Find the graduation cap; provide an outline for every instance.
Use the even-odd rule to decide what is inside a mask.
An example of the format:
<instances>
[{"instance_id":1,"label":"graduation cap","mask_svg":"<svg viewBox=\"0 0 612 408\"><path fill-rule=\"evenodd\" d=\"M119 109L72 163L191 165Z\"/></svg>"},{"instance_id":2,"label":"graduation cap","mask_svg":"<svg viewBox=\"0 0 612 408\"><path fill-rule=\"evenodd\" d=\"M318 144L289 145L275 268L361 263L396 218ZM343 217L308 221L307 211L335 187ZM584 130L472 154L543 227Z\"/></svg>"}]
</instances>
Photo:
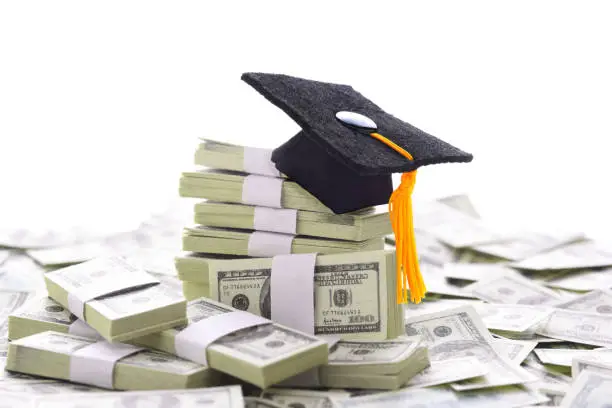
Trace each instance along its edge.
<instances>
[{"instance_id":1,"label":"graduation cap","mask_svg":"<svg viewBox=\"0 0 612 408\"><path fill-rule=\"evenodd\" d=\"M279 171L298 183L336 213L343 213L388 202L391 220L396 239L398 285L398 299L403 303L407 301L406 289L409 288L412 301L419 303L426 291L419 269L413 228L411 195L415 182L416 170L423 165L451 162L468 162L473 159L471 155L387 113L348 85L321 82L278 74L244 73L241 78L288 115L301 127L302 131L273 151L272 160ZM400 186L393 192L392 173L403 173Z\"/></svg>"}]
</instances>

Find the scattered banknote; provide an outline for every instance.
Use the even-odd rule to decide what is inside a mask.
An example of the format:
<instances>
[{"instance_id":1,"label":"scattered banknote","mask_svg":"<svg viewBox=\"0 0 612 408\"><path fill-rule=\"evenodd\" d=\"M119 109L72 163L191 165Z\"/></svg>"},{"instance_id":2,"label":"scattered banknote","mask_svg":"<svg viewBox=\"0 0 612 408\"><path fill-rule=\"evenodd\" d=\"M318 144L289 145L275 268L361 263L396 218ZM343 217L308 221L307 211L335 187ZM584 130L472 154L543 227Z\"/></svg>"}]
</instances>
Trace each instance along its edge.
<instances>
[{"instance_id":1,"label":"scattered banknote","mask_svg":"<svg viewBox=\"0 0 612 408\"><path fill-rule=\"evenodd\" d=\"M169 286L162 284L151 275L131 264L124 258L117 256L96 259L80 264L56 270L45 275L49 296L83 320L109 341L125 341L154 332L186 323L185 301L181 294ZM81 310L72 310L77 307Z\"/></svg>"},{"instance_id":2,"label":"scattered banknote","mask_svg":"<svg viewBox=\"0 0 612 408\"><path fill-rule=\"evenodd\" d=\"M266 399L255 397L244 397L244 408L284 408L284 405L280 405L276 403Z\"/></svg>"},{"instance_id":3,"label":"scattered banknote","mask_svg":"<svg viewBox=\"0 0 612 408\"><path fill-rule=\"evenodd\" d=\"M476 282L463 288L464 291L478 298L492 303L511 304L534 305L549 305L557 303L562 300L560 295L552 290L526 278L512 275L504 275L504 276Z\"/></svg>"},{"instance_id":4,"label":"scattered banknote","mask_svg":"<svg viewBox=\"0 0 612 408\"><path fill-rule=\"evenodd\" d=\"M446 278L470 281L490 280L490 279L503 277L507 275L519 276L520 275L516 270L512 269L501 263L474 263L457 262L453 263L447 263L443 265L443 271Z\"/></svg>"},{"instance_id":5,"label":"scattered banknote","mask_svg":"<svg viewBox=\"0 0 612 408\"><path fill-rule=\"evenodd\" d=\"M273 385L319 365L328 363L328 344L325 340L267 321L266 323L237 331L222 337L210 344L203 345L201 352L206 357L210 367L263 388ZM234 316L229 313L238 310L209 299L202 298L189 302L187 309L189 326L166 330L134 339L135 343L173 354L177 353L177 337L182 330L186 330L192 325L201 324L207 319L220 315L227 314L229 320ZM197 338L190 342L194 347L198 346Z\"/></svg>"},{"instance_id":6,"label":"scattered banknote","mask_svg":"<svg viewBox=\"0 0 612 408\"><path fill-rule=\"evenodd\" d=\"M451 386L457 390L465 390L486 388L504 385L519 384L537 380L535 377L497 353L493 345L493 339L475 309L469 305L434 313L406 318L406 337L411 338L417 336L421 336L429 347L429 355L432 362L476 355L481 363L489 367L488 373L484 376L477 379L458 382Z\"/></svg>"},{"instance_id":7,"label":"scattered banknote","mask_svg":"<svg viewBox=\"0 0 612 408\"><path fill-rule=\"evenodd\" d=\"M489 371L489 366L480 362L478 358L474 357L464 357L460 358L437 361L432 361L429 366L415 376L405 384L403 388L421 388L453 383L464 380L485 376Z\"/></svg>"},{"instance_id":8,"label":"scattered banknote","mask_svg":"<svg viewBox=\"0 0 612 408\"><path fill-rule=\"evenodd\" d=\"M0 247L4 247L25 249L36 248L54 247L71 244L93 238L93 235L78 227L69 229L59 230L48 229L38 230L23 228L4 228L0 229Z\"/></svg>"},{"instance_id":9,"label":"scattered banknote","mask_svg":"<svg viewBox=\"0 0 612 408\"><path fill-rule=\"evenodd\" d=\"M612 347L612 316L608 315L578 312L569 310L555 309L548 319L538 328L537 333L546 336L562 340L591 345L606 347Z\"/></svg>"},{"instance_id":10,"label":"scattered banknote","mask_svg":"<svg viewBox=\"0 0 612 408\"><path fill-rule=\"evenodd\" d=\"M567 302L564 302L556 305L557 308L578 311L586 313L607 314L612 314L612 291L608 290L596 290L577 297Z\"/></svg>"},{"instance_id":11,"label":"scattered banknote","mask_svg":"<svg viewBox=\"0 0 612 408\"><path fill-rule=\"evenodd\" d=\"M319 335L333 334L353 339L362 338L381 340L396 337L403 332L403 319L402 310L396 299L396 280L395 255L392 251L365 251L317 256L314 274L315 286L315 320L314 334ZM187 281L183 285L185 296L189 299L200 297L207 297L238 309L247 311L271 319L271 299L270 294L272 258L226 259L194 255L177 257L176 263L180 279Z\"/></svg>"},{"instance_id":12,"label":"scattered banknote","mask_svg":"<svg viewBox=\"0 0 612 408\"><path fill-rule=\"evenodd\" d=\"M460 406L457 394L449 390L443 389L409 389L396 391L355 397L348 399L342 399L335 401L336 406L340 408L377 408L381 407L392 408L422 408L427 407L438 408L459 408Z\"/></svg>"},{"instance_id":13,"label":"scattered banknote","mask_svg":"<svg viewBox=\"0 0 612 408\"><path fill-rule=\"evenodd\" d=\"M475 298L475 295L469 292L464 290L464 287L454 284L448 281L444 274L443 267L421 261L420 264L420 269L422 274L426 280L427 292L426 297L430 297L431 294L436 294L454 297Z\"/></svg>"},{"instance_id":14,"label":"scattered banknote","mask_svg":"<svg viewBox=\"0 0 612 408\"><path fill-rule=\"evenodd\" d=\"M125 408L145 407L150 408L189 408L193 407L204 408L244 408L244 400L240 386L225 386L187 390L166 390L144 391L116 392L90 393L79 395L77 399L73 396L47 396L36 399L36 408L104 408L108 407Z\"/></svg>"},{"instance_id":15,"label":"scattered banknote","mask_svg":"<svg viewBox=\"0 0 612 408\"><path fill-rule=\"evenodd\" d=\"M535 348L538 344L538 342L534 341L504 339L493 339L493 346L499 355L506 357L510 361L518 365L522 363Z\"/></svg>"},{"instance_id":16,"label":"scattered banknote","mask_svg":"<svg viewBox=\"0 0 612 408\"><path fill-rule=\"evenodd\" d=\"M269 400L284 407L307 408L335 408L340 400L344 400L350 398L351 394L347 392L334 390L335 391L319 391L295 389L271 388L263 391L260 396L262 399Z\"/></svg>"},{"instance_id":17,"label":"scattered banknote","mask_svg":"<svg viewBox=\"0 0 612 408\"><path fill-rule=\"evenodd\" d=\"M476 308L488 329L504 332L512 332L521 333L529 331L534 332L539 324L543 322L552 312L552 308L537 306L510 304L498 304L488 303L476 306Z\"/></svg>"}]
</instances>

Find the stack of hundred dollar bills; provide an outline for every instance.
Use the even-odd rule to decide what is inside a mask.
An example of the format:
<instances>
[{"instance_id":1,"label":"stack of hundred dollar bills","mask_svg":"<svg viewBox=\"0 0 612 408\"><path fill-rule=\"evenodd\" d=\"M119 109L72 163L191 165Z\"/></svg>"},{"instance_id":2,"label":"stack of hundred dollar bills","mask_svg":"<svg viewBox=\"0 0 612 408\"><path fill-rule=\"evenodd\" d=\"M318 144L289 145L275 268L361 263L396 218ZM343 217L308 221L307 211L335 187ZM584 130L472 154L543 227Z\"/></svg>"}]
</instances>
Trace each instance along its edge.
<instances>
[{"instance_id":1,"label":"stack of hundred dollar bills","mask_svg":"<svg viewBox=\"0 0 612 408\"><path fill-rule=\"evenodd\" d=\"M203 140L196 153L196 164L210 168L182 174L180 195L212 200L195 204L195 227L184 230L182 254L165 239L152 239L139 231L136 246L126 234L113 246L81 232L62 234L51 231L0 231L0 316L0 407L249 407L253 408L306 407L526 407L531 406L608 407L612 402L612 250L580 234L500 231L485 221L467 196L459 195L414 204L417 249L428 292L423 303L397 306L393 239L384 209L366 209L342 216L335 215L311 195L275 171L265 156L270 152ZM250 178L264 191L276 182L278 203L244 204L249 197ZM164 220L148 231L167 230ZM291 232L278 227L290 220ZM181 238L173 234L167 236L178 243Z\"/></svg>"}]
</instances>

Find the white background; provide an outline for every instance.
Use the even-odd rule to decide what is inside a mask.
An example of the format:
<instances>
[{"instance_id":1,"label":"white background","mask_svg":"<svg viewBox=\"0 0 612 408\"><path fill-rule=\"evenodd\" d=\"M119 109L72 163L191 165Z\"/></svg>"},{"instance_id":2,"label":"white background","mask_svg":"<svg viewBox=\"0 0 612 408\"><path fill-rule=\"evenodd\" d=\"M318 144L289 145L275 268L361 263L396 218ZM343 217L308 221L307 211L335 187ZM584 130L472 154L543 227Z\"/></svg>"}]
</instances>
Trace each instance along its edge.
<instances>
[{"instance_id":1,"label":"white background","mask_svg":"<svg viewBox=\"0 0 612 408\"><path fill-rule=\"evenodd\" d=\"M612 136L612 17L611 2L579 1L400 1L219 2L216 1L0 1L0 225L59 226L83 224L104 229L128 226L176 198L180 171L190 167L197 137L203 136L255 146L276 147L299 130L293 122L239 79L244 71L277 72L319 80L350 84L389 112L475 155L472 164L447 164L420 170L415 195L422 199L468 191L485 218L501 225L539 230L583 230L595 237L610 238L609 210L612 206L609 178L611 173L609 141Z\"/></svg>"}]
</instances>

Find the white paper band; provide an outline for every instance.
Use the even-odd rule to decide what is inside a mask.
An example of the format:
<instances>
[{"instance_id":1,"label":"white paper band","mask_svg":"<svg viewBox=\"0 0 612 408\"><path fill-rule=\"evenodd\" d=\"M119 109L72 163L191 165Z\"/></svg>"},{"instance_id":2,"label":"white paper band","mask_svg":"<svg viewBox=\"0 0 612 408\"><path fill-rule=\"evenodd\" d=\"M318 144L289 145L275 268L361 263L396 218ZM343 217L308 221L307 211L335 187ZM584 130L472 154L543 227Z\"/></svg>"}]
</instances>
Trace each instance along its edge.
<instances>
[{"instance_id":1,"label":"white paper band","mask_svg":"<svg viewBox=\"0 0 612 408\"><path fill-rule=\"evenodd\" d=\"M84 314L84 307L85 303L91 300L122 291L143 287L150 285L159 283L160 281L149 274L144 272L134 272L132 273L127 273L119 279L106 279L98 285L90 285L80 288L84 290L68 293L67 299L68 303L68 310L82 320L86 320Z\"/></svg>"},{"instance_id":2,"label":"white paper band","mask_svg":"<svg viewBox=\"0 0 612 408\"><path fill-rule=\"evenodd\" d=\"M101 341L82 348L74 352L70 357L70 381L86 384L109 389L113 389L113 375L116 362L125 357L142 350L143 348L121 343L109 343L105 341Z\"/></svg>"},{"instance_id":3,"label":"white paper band","mask_svg":"<svg viewBox=\"0 0 612 408\"><path fill-rule=\"evenodd\" d=\"M85 322L79 319L78 319L69 325L68 332L73 335L89 338L96 339L102 339L101 335Z\"/></svg>"},{"instance_id":4,"label":"white paper band","mask_svg":"<svg viewBox=\"0 0 612 408\"><path fill-rule=\"evenodd\" d=\"M295 234L297 226L297 210L293 209L284 209L264 207L254 207L254 230L275 232L291 234Z\"/></svg>"},{"instance_id":5,"label":"white paper band","mask_svg":"<svg viewBox=\"0 0 612 408\"><path fill-rule=\"evenodd\" d=\"M283 180L279 178L275 178L255 175L249 175L245 177L242 188L242 202L246 204L269 207L281 208L281 197Z\"/></svg>"},{"instance_id":6,"label":"white paper band","mask_svg":"<svg viewBox=\"0 0 612 408\"><path fill-rule=\"evenodd\" d=\"M269 232L254 231L249 237L248 246L248 255L255 257L271 257L277 255L291 254L292 243L294 237L293 235Z\"/></svg>"},{"instance_id":7,"label":"white paper band","mask_svg":"<svg viewBox=\"0 0 612 408\"><path fill-rule=\"evenodd\" d=\"M244 147L244 151L243 166L244 172L249 173L275 177L280 177L280 173L276 168L274 164L271 160L272 150L270 149L248 147Z\"/></svg>"},{"instance_id":8,"label":"white paper band","mask_svg":"<svg viewBox=\"0 0 612 408\"><path fill-rule=\"evenodd\" d=\"M314 273L317 254L296 254L275 256L272 262L270 288L271 312L271 320L281 324L314 336Z\"/></svg>"},{"instance_id":9,"label":"white paper band","mask_svg":"<svg viewBox=\"0 0 612 408\"><path fill-rule=\"evenodd\" d=\"M235 311L212 316L191 325L184 329L175 336L175 352L179 357L205 365L207 365L207 347L217 340L224 336L239 330L259 325L272 323L268 319L243 311Z\"/></svg>"}]
</instances>

